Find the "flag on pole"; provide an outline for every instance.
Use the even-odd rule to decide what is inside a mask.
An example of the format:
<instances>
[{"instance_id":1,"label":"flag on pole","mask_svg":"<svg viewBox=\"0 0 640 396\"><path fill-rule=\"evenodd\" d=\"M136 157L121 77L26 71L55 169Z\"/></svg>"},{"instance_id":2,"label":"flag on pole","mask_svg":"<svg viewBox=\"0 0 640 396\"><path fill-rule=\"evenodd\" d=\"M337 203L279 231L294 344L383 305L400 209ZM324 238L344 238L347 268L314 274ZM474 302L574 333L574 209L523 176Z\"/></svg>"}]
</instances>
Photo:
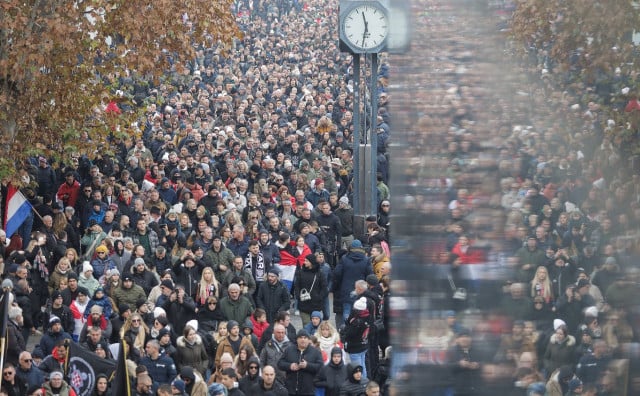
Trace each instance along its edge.
<instances>
[{"instance_id":1,"label":"flag on pole","mask_svg":"<svg viewBox=\"0 0 640 396\"><path fill-rule=\"evenodd\" d=\"M11 184L9 184L7 190L5 220L4 228L6 233L7 238L10 238L19 228L28 217L31 210L31 205L21 192Z\"/></svg>"},{"instance_id":2,"label":"flag on pole","mask_svg":"<svg viewBox=\"0 0 640 396\"><path fill-rule=\"evenodd\" d=\"M90 396L95 388L96 379L99 374L104 374L109 378L113 373L116 365L113 360L100 358L96 354L74 342L70 342L67 355L67 360L65 368L69 385L73 388L78 396Z\"/></svg>"},{"instance_id":3,"label":"flag on pole","mask_svg":"<svg viewBox=\"0 0 640 396\"><path fill-rule=\"evenodd\" d=\"M118 355L112 386L113 391L112 392L113 395L122 396L131 396L131 389L130 378L127 365L126 358L126 342L121 339Z\"/></svg>"}]
</instances>

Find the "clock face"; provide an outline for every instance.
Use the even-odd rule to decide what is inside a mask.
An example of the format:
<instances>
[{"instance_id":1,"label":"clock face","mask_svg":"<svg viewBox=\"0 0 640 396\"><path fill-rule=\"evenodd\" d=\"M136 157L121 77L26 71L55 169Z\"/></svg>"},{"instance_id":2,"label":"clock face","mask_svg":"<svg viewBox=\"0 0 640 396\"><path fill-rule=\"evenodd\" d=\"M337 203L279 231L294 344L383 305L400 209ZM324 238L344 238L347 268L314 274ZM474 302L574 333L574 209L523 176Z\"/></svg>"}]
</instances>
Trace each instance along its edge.
<instances>
[{"instance_id":1,"label":"clock face","mask_svg":"<svg viewBox=\"0 0 640 396\"><path fill-rule=\"evenodd\" d=\"M389 26L387 14L377 6L371 5L360 5L349 11L344 18L342 26L344 39L348 40L352 46L363 50L367 50L375 48L381 45L387 37L389 32Z\"/></svg>"}]
</instances>

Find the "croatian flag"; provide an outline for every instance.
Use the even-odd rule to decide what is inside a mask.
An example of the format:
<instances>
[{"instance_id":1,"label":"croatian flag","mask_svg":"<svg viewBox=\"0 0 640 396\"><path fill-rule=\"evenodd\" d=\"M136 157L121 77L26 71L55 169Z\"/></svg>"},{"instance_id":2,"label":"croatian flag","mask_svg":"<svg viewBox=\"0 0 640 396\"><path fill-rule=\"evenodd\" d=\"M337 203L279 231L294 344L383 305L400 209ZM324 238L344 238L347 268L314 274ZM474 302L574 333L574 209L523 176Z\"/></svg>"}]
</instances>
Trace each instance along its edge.
<instances>
[{"instance_id":1,"label":"croatian flag","mask_svg":"<svg viewBox=\"0 0 640 396\"><path fill-rule=\"evenodd\" d=\"M5 220L4 226L7 237L10 238L18 229L27 218L31 210L31 205L20 191L9 183L7 190Z\"/></svg>"}]
</instances>

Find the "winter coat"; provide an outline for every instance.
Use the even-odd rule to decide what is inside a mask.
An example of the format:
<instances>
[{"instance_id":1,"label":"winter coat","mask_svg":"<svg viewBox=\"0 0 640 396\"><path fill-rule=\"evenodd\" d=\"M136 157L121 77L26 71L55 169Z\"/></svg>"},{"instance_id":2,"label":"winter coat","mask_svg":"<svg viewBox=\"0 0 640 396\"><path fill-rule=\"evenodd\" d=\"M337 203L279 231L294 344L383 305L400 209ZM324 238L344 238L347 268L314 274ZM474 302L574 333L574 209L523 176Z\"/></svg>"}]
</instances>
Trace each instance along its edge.
<instances>
[{"instance_id":1,"label":"winter coat","mask_svg":"<svg viewBox=\"0 0 640 396\"><path fill-rule=\"evenodd\" d=\"M92 276L88 278L83 274L79 274L78 277L78 286L86 288L89 292L90 296L94 294L97 288L101 286L97 279L96 278Z\"/></svg>"},{"instance_id":2,"label":"winter coat","mask_svg":"<svg viewBox=\"0 0 640 396\"><path fill-rule=\"evenodd\" d=\"M46 354L51 354L55 346L58 341L66 339L71 340L72 338L70 334L63 331L57 333L53 333L50 329L42 337L39 344L42 351Z\"/></svg>"},{"instance_id":3,"label":"winter coat","mask_svg":"<svg viewBox=\"0 0 640 396\"><path fill-rule=\"evenodd\" d=\"M107 256L104 260L98 257L94 258L91 262L91 266L93 267L94 274L93 274L96 279L100 279L106 272L117 267L110 257Z\"/></svg>"},{"instance_id":4,"label":"winter coat","mask_svg":"<svg viewBox=\"0 0 640 396\"><path fill-rule=\"evenodd\" d=\"M61 389L57 392L53 393L55 392L51 389L50 383L46 383L43 388L45 396L54 396L52 395L61 396L75 396L77 395L73 388L69 386L67 382L63 380Z\"/></svg>"},{"instance_id":5,"label":"winter coat","mask_svg":"<svg viewBox=\"0 0 640 396\"><path fill-rule=\"evenodd\" d=\"M198 284L201 278L201 272L205 264L200 260L195 260L193 267L187 267L182 263L177 264L172 268L176 275L175 283L184 286L185 294L195 299L198 289Z\"/></svg>"},{"instance_id":6,"label":"winter coat","mask_svg":"<svg viewBox=\"0 0 640 396\"><path fill-rule=\"evenodd\" d=\"M314 311L322 311L324 306L324 299L328 292L327 291L326 279L320 272L318 263L314 261L311 268L303 266L297 270L294 279L294 295L298 302L298 309L302 312L310 314ZM311 294L311 299L306 301L301 301L300 294L303 288Z\"/></svg>"},{"instance_id":7,"label":"winter coat","mask_svg":"<svg viewBox=\"0 0 640 396\"><path fill-rule=\"evenodd\" d=\"M368 310L356 311L358 310L353 310L350 315L345 324L344 330L341 333L344 344L344 350L348 353L360 353L366 351L369 345L368 341L369 331L369 327L368 320L369 314Z\"/></svg>"},{"instance_id":8,"label":"winter coat","mask_svg":"<svg viewBox=\"0 0 640 396\"><path fill-rule=\"evenodd\" d=\"M290 295L286 286L281 281L277 281L273 286L269 281L265 281L259 286L256 302L257 307L266 310L267 322L272 323L275 319L278 311L287 311L290 307Z\"/></svg>"},{"instance_id":9,"label":"winter coat","mask_svg":"<svg viewBox=\"0 0 640 396\"><path fill-rule=\"evenodd\" d=\"M112 297L116 306L120 306L124 303L131 307L135 307L138 300L146 300L146 295L144 291L139 285L133 284L131 288L125 289L121 283L112 293Z\"/></svg>"},{"instance_id":10,"label":"winter coat","mask_svg":"<svg viewBox=\"0 0 640 396\"><path fill-rule=\"evenodd\" d=\"M277 364L285 350L292 344L287 337L279 346L272 337L264 346L260 352L260 357L261 367L265 367L267 364L275 368L276 374L276 378L280 381L284 383L286 376L285 371L278 369Z\"/></svg>"},{"instance_id":11,"label":"winter coat","mask_svg":"<svg viewBox=\"0 0 640 396\"><path fill-rule=\"evenodd\" d=\"M264 381L261 379L259 379L258 383L252 386L252 387L247 395L256 396L268 395L275 396L288 396L289 394L287 390L280 382L276 380L272 385L271 389L267 390L264 386Z\"/></svg>"},{"instance_id":12,"label":"winter coat","mask_svg":"<svg viewBox=\"0 0 640 396\"><path fill-rule=\"evenodd\" d=\"M365 254L364 250L356 248L347 253L340 261L333 272L333 290L338 293L340 301L344 303L354 303L354 297L351 297L351 291L353 291L354 285L357 280L362 280L366 279L367 275L372 274L372 268L368 259Z\"/></svg>"},{"instance_id":13,"label":"winter coat","mask_svg":"<svg viewBox=\"0 0 640 396\"><path fill-rule=\"evenodd\" d=\"M166 312L167 321L173 325L175 332L179 334L183 331L186 324L189 320L195 319L196 315L196 306L194 300L185 294L182 304L177 300L172 302L169 298L162 307Z\"/></svg>"},{"instance_id":14,"label":"winter coat","mask_svg":"<svg viewBox=\"0 0 640 396\"><path fill-rule=\"evenodd\" d=\"M234 352L228 337L219 343L218 347L216 351L215 364L216 368L220 368L220 360L222 356L225 352L228 353L235 359L236 354ZM241 340L239 350L244 346L253 346L250 337L244 337L240 336Z\"/></svg>"},{"instance_id":15,"label":"winter coat","mask_svg":"<svg viewBox=\"0 0 640 396\"><path fill-rule=\"evenodd\" d=\"M257 384L260 379L259 372L256 370L255 375L251 375L249 370L239 381L239 389L247 395L251 395L250 391L253 386ZM248 360L247 366L252 363L260 365L259 359L254 356L250 356Z\"/></svg>"},{"instance_id":16,"label":"winter coat","mask_svg":"<svg viewBox=\"0 0 640 396\"><path fill-rule=\"evenodd\" d=\"M177 356L176 359L176 364L179 370L184 366L190 366L192 367L201 373L205 373L209 363L207 353L204 344L200 335L196 334L194 344L192 345L188 343L184 336L180 336L176 341Z\"/></svg>"},{"instance_id":17,"label":"winter coat","mask_svg":"<svg viewBox=\"0 0 640 396\"><path fill-rule=\"evenodd\" d=\"M7 325L7 335L8 333L6 349L5 361L11 363L18 368L19 357L20 353L26 350L26 344L24 339L20 328L17 323L10 319L9 318Z\"/></svg>"},{"instance_id":18,"label":"winter coat","mask_svg":"<svg viewBox=\"0 0 640 396\"><path fill-rule=\"evenodd\" d=\"M321 388L325 388L325 396L338 396L340 393L340 387L346 382L348 375L347 367L342 359L338 365L334 364L330 359L328 364L322 367L314 381L315 386Z\"/></svg>"},{"instance_id":19,"label":"winter coat","mask_svg":"<svg viewBox=\"0 0 640 396\"><path fill-rule=\"evenodd\" d=\"M145 264L145 270L138 272L140 271L135 270L135 267L132 267L132 277L135 284L143 288L146 295L148 295L153 287L159 284L158 279L154 273L148 270Z\"/></svg>"},{"instance_id":20,"label":"winter coat","mask_svg":"<svg viewBox=\"0 0 640 396\"><path fill-rule=\"evenodd\" d=\"M247 318L253 313L253 308L252 304L248 298L240 294L238 300L231 300L228 296L221 299L218 305L226 320L233 320L239 323L244 323Z\"/></svg>"},{"instance_id":21,"label":"winter coat","mask_svg":"<svg viewBox=\"0 0 640 396\"><path fill-rule=\"evenodd\" d=\"M213 247L204 254L204 260L207 265L212 267L215 275L218 282L222 282L226 274L232 266L234 256L232 251L222 245L220 251L215 251ZM220 266L221 264L227 267L227 271L221 271Z\"/></svg>"},{"instance_id":22,"label":"winter coat","mask_svg":"<svg viewBox=\"0 0 640 396\"><path fill-rule=\"evenodd\" d=\"M364 376L358 381L353 377L354 371L358 366L358 365L349 364L347 367L347 378L340 387L339 396L357 396L364 395L366 386L368 384L369 380Z\"/></svg>"},{"instance_id":23,"label":"winter coat","mask_svg":"<svg viewBox=\"0 0 640 396\"><path fill-rule=\"evenodd\" d=\"M278 362L278 368L286 372L286 376L285 385L290 394L303 395L315 395L314 378L323 366L323 361L322 356L319 350L310 345L305 350L300 351L296 343L293 343L285 349L281 358ZM307 366L303 369L296 371L292 371L290 367L292 363L298 363L304 360L307 362Z\"/></svg>"},{"instance_id":24,"label":"winter coat","mask_svg":"<svg viewBox=\"0 0 640 396\"><path fill-rule=\"evenodd\" d=\"M554 333L550 338L549 343L547 346L544 356L544 367L548 373L551 373L563 365L570 365L574 366L576 363L575 349L576 351L576 341L574 337L568 334L561 342L558 338L557 334Z\"/></svg>"}]
</instances>

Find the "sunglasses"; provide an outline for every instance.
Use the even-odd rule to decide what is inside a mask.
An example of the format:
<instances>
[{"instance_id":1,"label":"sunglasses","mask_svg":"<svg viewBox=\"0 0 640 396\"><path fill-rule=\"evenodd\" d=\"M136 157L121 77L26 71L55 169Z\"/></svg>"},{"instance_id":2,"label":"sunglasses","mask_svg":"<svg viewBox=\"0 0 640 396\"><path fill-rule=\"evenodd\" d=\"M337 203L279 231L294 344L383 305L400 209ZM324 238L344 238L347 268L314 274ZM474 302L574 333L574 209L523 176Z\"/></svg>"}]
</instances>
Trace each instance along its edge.
<instances>
[{"instance_id":1,"label":"sunglasses","mask_svg":"<svg viewBox=\"0 0 640 396\"><path fill-rule=\"evenodd\" d=\"M253 369L258 369L258 367L256 366L249 366L249 369L255 370Z\"/></svg>"},{"instance_id":2,"label":"sunglasses","mask_svg":"<svg viewBox=\"0 0 640 396\"><path fill-rule=\"evenodd\" d=\"M139 323L142 321L139 319L134 319L130 321L133 323Z\"/></svg>"},{"instance_id":3,"label":"sunglasses","mask_svg":"<svg viewBox=\"0 0 640 396\"><path fill-rule=\"evenodd\" d=\"M31 362L34 360L30 359L22 359L23 362Z\"/></svg>"},{"instance_id":4,"label":"sunglasses","mask_svg":"<svg viewBox=\"0 0 640 396\"><path fill-rule=\"evenodd\" d=\"M15 373L12 371L6 371L8 372L3 372L3 375L6 376L12 375Z\"/></svg>"},{"instance_id":5,"label":"sunglasses","mask_svg":"<svg viewBox=\"0 0 640 396\"><path fill-rule=\"evenodd\" d=\"M210 301L209 303L208 301L208 305L215 305L218 303L214 301Z\"/></svg>"}]
</instances>

